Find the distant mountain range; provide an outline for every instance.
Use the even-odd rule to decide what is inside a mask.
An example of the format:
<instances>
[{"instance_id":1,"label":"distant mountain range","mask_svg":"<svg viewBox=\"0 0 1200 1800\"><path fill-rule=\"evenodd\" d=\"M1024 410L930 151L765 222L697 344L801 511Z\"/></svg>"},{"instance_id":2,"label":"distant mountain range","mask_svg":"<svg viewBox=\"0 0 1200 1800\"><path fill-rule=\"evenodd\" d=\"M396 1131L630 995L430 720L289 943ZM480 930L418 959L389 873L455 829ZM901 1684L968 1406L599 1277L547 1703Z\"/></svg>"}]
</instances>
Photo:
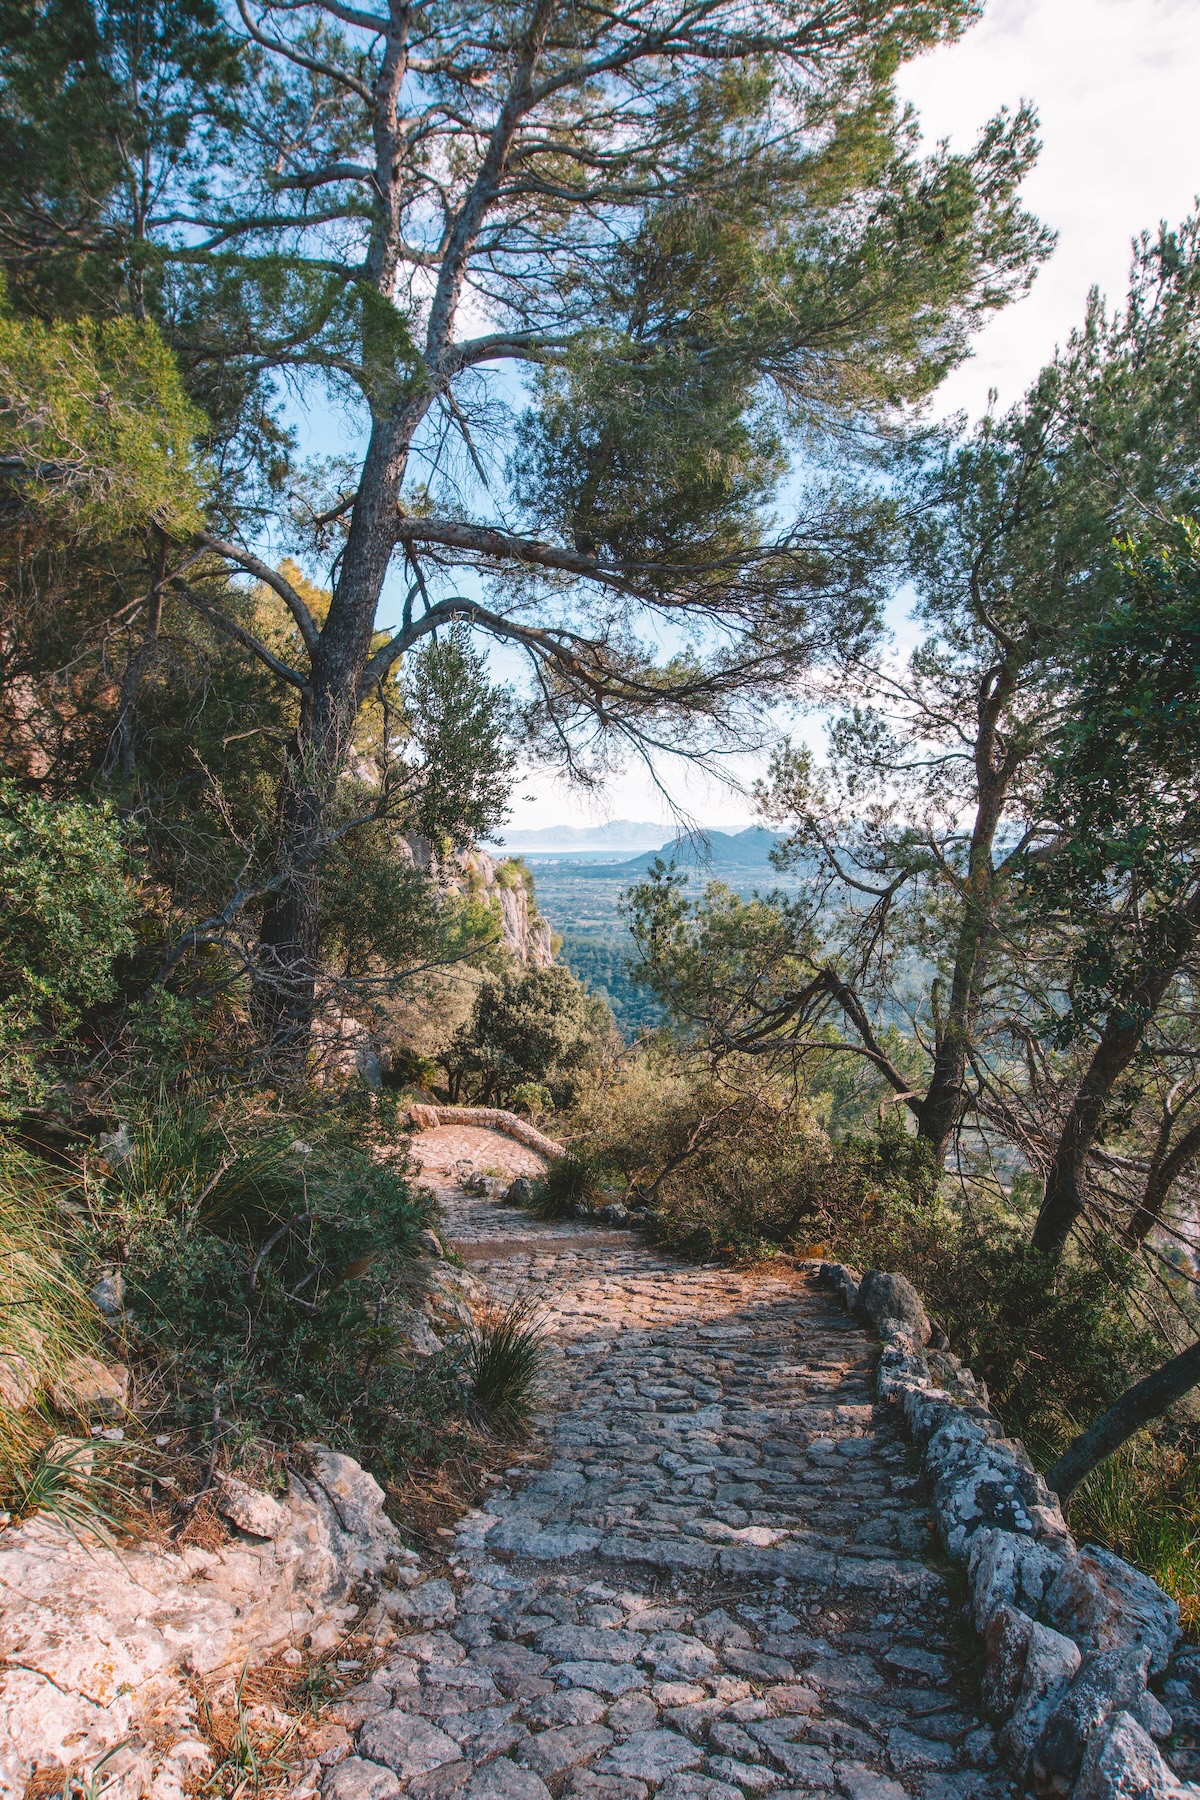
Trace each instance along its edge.
<instances>
[{"instance_id":1,"label":"distant mountain range","mask_svg":"<svg viewBox=\"0 0 1200 1800\"><path fill-rule=\"evenodd\" d=\"M580 827L560 825L529 829L515 829L505 835L501 849L511 854L580 850L607 850L614 854L656 847L662 842L663 826L647 821L614 820L601 825Z\"/></svg>"},{"instance_id":2,"label":"distant mountain range","mask_svg":"<svg viewBox=\"0 0 1200 1800\"><path fill-rule=\"evenodd\" d=\"M657 859L680 868L689 868L709 872L724 870L756 868L771 872L770 854L783 840L779 835L759 826L752 826L736 833L728 833L709 829L690 835L680 835L652 850L616 865L591 865L587 872L591 875L635 874L647 871Z\"/></svg>"}]
</instances>

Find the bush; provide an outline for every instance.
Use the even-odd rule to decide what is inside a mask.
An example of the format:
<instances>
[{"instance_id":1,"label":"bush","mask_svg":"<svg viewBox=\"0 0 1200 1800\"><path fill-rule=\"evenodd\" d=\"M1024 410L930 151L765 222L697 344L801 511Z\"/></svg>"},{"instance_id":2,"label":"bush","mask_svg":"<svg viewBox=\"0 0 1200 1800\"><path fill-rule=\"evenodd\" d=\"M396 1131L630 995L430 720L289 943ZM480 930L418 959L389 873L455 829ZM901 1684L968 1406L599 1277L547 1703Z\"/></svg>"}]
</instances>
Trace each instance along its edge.
<instances>
[{"instance_id":1,"label":"bush","mask_svg":"<svg viewBox=\"0 0 1200 1800\"><path fill-rule=\"evenodd\" d=\"M602 1169L595 1157L585 1149L569 1151L565 1155L550 1162L545 1172L534 1181L527 1210L540 1219L551 1220L567 1217L576 1206L591 1210L605 1203Z\"/></svg>"},{"instance_id":2,"label":"bush","mask_svg":"<svg viewBox=\"0 0 1200 1800\"><path fill-rule=\"evenodd\" d=\"M549 1089L543 1084L535 1082L522 1082L513 1089L509 1099L510 1109L520 1113L526 1113L535 1120L553 1111L553 1097Z\"/></svg>"},{"instance_id":3,"label":"bush","mask_svg":"<svg viewBox=\"0 0 1200 1800\"><path fill-rule=\"evenodd\" d=\"M897 1187L886 1188L866 1179L879 1156L857 1141L847 1146L838 1191L842 1216L829 1218L826 1236L830 1251L861 1267L875 1266L903 1273L911 1279L956 1352L987 1384L993 1404L1009 1430L1025 1439L1034 1455L1047 1463L1073 1436L1075 1419L1089 1419L1110 1405L1136 1376L1156 1360L1153 1343L1131 1320L1130 1305L1139 1280L1135 1263L1112 1250L1102 1265L1080 1257L1055 1260L1030 1248L1027 1223L1004 1215L997 1204L976 1203L969 1212L943 1198L916 1202Z\"/></svg>"},{"instance_id":4,"label":"bush","mask_svg":"<svg viewBox=\"0 0 1200 1800\"><path fill-rule=\"evenodd\" d=\"M469 1020L457 1030L442 1058L449 1075L453 1099L465 1094L478 1103L507 1105L517 1087L534 1082L548 1088L556 1105L570 1104L580 1072L597 1057L599 1044L612 1032L611 1016L601 1002L588 995L567 969L556 967L511 970L482 982Z\"/></svg>"},{"instance_id":5,"label":"bush","mask_svg":"<svg viewBox=\"0 0 1200 1800\"><path fill-rule=\"evenodd\" d=\"M115 1165L95 1214L98 1251L126 1271L128 1347L159 1391L162 1414L175 1424L206 1429L219 1414L224 1443L284 1447L298 1438L315 1437L369 1460L385 1474L406 1455L414 1380L394 1309L430 1205L400 1177L343 1141L329 1124L194 1104L178 1109L158 1108L137 1124L129 1152ZM447 1368L443 1393L433 1394L434 1410L446 1410L453 1378Z\"/></svg>"},{"instance_id":6,"label":"bush","mask_svg":"<svg viewBox=\"0 0 1200 1800\"><path fill-rule=\"evenodd\" d=\"M114 994L114 962L133 948L135 900L119 825L111 809L78 802L50 803L20 792L13 782L0 779L0 1118L10 1118L46 1097L49 1064L72 1047L83 1013Z\"/></svg>"},{"instance_id":7,"label":"bush","mask_svg":"<svg viewBox=\"0 0 1200 1800\"><path fill-rule=\"evenodd\" d=\"M607 1070L578 1105L572 1118L578 1148L585 1148L598 1163L622 1174L630 1204L647 1208L657 1240L685 1254L703 1258L726 1254L745 1259L771 1255L811 1240L831 1178L833 1151L806 1105L761 1076L730 1063L717 1076L691 1069L662 1048L653 1046Z\"/></svg>"},{"instance_id":8,"label":"bush","mask_svg":"<svg viewBox=\"0 0 1200 1800\"><path fill-rule=\"evenodd\" d=\"M1155 1359L1153 1345L1130 1320L1139 1278L1135 1263L1112 1251L1101 1265L1078 1256L1055 1262L1028 1247L1028 1222L1005 1212L999 1199L967 1207L948 1200L929 1146L907 1132L893 1111L879 1130L831 1143L802 1099L731 1058L714 1077L653 1046L608 1071L575 1110L576 1143L624 1174L631 1199L647 1202L657 1239L685 1255L750 1259L790 1252L836 1256L857 1265L899 1271L912 1279L955 1350L986 1382L1001 1418L1048 1462L1070 1439L1073 1420L1093 1418Z\"/></svg>"},{"instance_id":9,"label":"bush","mask_svg":"<svg viewBox=\"0 0 1200 1800\"><path fill-rule=\"evenodd\" d=\"M538 1382L545 1360L544 1334L534 1315L533 1302L519 1297L509 1307L476 1323L471 1334L467 1363L471 1384L473 1409L482 1424L505 1435L521 1435L527 1430L536 1404Z\"/></svg>"}]
</instances>

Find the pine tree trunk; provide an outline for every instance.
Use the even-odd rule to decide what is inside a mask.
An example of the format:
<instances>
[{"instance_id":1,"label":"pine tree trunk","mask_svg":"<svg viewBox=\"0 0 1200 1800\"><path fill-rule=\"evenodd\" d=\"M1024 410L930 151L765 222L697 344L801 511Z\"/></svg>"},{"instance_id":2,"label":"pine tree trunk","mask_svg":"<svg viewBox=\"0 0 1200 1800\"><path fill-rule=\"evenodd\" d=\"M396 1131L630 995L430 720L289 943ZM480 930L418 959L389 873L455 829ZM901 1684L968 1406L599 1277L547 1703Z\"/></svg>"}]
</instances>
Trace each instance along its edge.
<instances>
[{"instance_id":1,"label":"pine tree trunk","mask_svg":"<svg viewBox=\"0 0 1200 1800\"><path fill-rule=\"evenodd\" d=\"M1170 985L1193 944L1200 917L1200 892L1197 888L1183 911L1183 930L1170 951L1148 967L1127 1000L1109 1014L1058 1139L1045 1182L1043 1199L1032 1238L1033 1248L1058 1256L1086 1205L1086 1169L1114 1089L1137 1052Z\"/></svg>"},{"instance_id":2,"label":"pine tree trunk","mask_svg":"<svg viewBox=\"0 0 1200 1800\"><path fill-rule=\"evenodd\" d=\"M1074 1440L1045 1475L1046 1482L1059 1496L1065 1502L1089 1473L1132 1436L1158 1418L1200 1382L1200 1340L1126 1391L1111 1408Z\"/></svg>"},{"instance_id":3,"label":"pine tree trunk","mask_svg":"<svg viewBox=\"0 0 1200 1800\"><path fill-rule=\"evenodd\" d=\"M320 943L320 863L326 847L332 805L351 744L360 702L360 684L370 652L377 607L395 542L396 500L402 482L408 446L425 405L417 401L373 427L337 584L312 660L311 690L303 699L299 728L286 756L276 802L275 888L264 908L252 992L252 1016L263 1043L268 1073L287 1086L305 1079L316 1001Z\"/></svg>"}]
</instances>

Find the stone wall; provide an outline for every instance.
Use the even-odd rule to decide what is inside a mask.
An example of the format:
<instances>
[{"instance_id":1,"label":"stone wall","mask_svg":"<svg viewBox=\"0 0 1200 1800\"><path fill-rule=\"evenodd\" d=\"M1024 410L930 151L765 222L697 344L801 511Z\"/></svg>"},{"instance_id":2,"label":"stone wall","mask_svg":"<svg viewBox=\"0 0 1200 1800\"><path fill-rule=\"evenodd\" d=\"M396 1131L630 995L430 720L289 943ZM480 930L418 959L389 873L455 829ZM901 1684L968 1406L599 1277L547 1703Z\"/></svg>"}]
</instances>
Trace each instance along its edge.
<instances>
[{"instance_id":1,"label":"stone wall","mask_svg":"<svg viewBox=\"0 0 1200 1800\"><path fill-rule=\"evenodd\" d=\"M1150 1578L1101 1547L1076 1545L1057 1502L1020 1442L1007 1438L982 1386L953 1354L928 1349L933 1330L918 1295L906 1278L871 1270L862 1275L838 1263L807 1264L820 1283L836 1290L847 1310L876 1328L883 1344L877 1374L878 1399L902 1410L921 1455L936 1529L947 1555L966 1568L970 1612L984 1645L983 1702L1002 1726L999 1740L1021 1779L1039 1795L1070 1795L1076 1800L1200 1800L1200 1787L1182 1782L1157 1747L1171 1735L1174 1721L1153 1688L1187 1692L1187 1667L1173 1667L1180 1639L1178 1607Z\"/></svg>"},{"instance_id":2,"label":"stone wall","mask_svg":"<svg viewBox=\"0 0 1200 1800\"><path fill-rule=\"evenodd\" d=\"M442 1125L460 1125L498 1131L547 1158L556 1159L566 1155L566 1145L543 1134L527 1121L510 1112L498 1108L415 1104L408 1109L408 1117L418 1130L434 1129Z\"/></svg>"}]
</instances>

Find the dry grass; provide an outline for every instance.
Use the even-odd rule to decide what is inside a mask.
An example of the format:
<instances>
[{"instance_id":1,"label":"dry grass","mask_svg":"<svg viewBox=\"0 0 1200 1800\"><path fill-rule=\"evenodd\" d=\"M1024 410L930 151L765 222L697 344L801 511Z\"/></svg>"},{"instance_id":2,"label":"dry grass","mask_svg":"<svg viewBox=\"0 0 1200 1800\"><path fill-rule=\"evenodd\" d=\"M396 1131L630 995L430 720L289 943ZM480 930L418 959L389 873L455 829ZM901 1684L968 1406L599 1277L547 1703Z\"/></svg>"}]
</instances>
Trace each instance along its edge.
<instances>
[{"instance_id":1,"label":"dry grass","mask_svg":"<svg viewBox=\"0 0 1200 1800\"><path fill-rule=\"evenodd\" d=\"M7 1505L29 1493L31 1483L50 1486L39 1473L44 1451L56 1432L45 1395L72 1359L95 1350L95 1310L66 1258L67 1242L62 1204L67 1191L26 1155L0 1145L0 1477L0 1499Z\"/></svg>"}]
</instances>

